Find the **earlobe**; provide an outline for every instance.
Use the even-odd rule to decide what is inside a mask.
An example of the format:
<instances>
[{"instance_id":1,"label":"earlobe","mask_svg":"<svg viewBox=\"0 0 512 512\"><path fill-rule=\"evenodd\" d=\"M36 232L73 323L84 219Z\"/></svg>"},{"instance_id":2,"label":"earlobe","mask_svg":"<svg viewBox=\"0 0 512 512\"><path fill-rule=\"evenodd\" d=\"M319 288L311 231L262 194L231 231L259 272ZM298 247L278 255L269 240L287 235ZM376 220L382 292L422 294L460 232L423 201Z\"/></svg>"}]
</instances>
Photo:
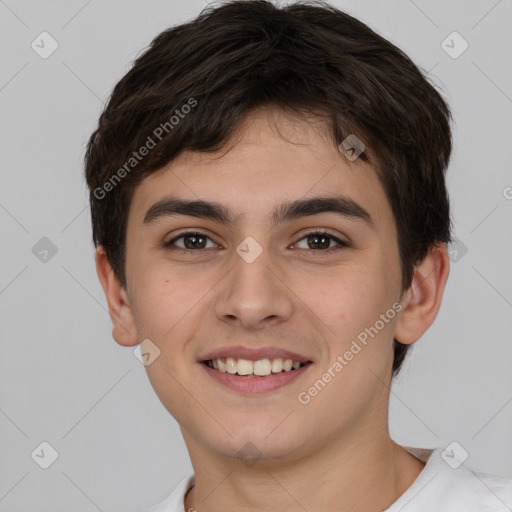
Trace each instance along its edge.
<instances>
[{"instance_id":1,"label":"earlobe","mask_svg":"<svg viewBox=\"0 0 512 512\"><path fill-rule=\"evenodd\" d=\"M403 308L397 321L394 338L403 344L411 344L419 339L434 321L439 311L446 282L448 278L450 265L447 250L445 243L438 243L430 252L419 265L415 267L414 275L410 288L404 295Z\"/></svg>"},{"instance_id":2,"label":"earlobe","mask_svg":"<svg viewBox=\"0 0 512 512\"><path fill-rule=\"evenodd\" d=\"M96 250L95 255L96 271L107 300L110 317L113 324L112 335L116 342L123 346L132 346L137 345L138 341L132 308L126 291L121 284L114 272L105 252L104 247L100 245Z\"/></svg>"}]
</instances>

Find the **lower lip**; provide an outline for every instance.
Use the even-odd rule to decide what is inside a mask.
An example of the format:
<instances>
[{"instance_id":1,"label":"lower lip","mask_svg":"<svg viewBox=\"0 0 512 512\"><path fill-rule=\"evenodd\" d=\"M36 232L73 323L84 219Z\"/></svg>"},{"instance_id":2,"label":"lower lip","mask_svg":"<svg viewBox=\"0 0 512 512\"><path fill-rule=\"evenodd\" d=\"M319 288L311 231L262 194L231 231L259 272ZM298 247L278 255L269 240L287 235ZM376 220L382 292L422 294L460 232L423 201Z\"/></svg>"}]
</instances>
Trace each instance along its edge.
<instances>
[{"instance_id":1,"label":"lower lip","mask_svg":"<svg viewBox=\"0 0 512 512\"><path fill-rule=\"evenodd\" d=\"M222 384L234 390L246 395L256 394L260 394L272 391L291 383L305 373L313 363L309 363L296 370L278 373L267 376L246 376L240 376L235 374L231 374L210 368L205 363L199 363L211 377L215 379Z\"/></svg>"}]
</instances>

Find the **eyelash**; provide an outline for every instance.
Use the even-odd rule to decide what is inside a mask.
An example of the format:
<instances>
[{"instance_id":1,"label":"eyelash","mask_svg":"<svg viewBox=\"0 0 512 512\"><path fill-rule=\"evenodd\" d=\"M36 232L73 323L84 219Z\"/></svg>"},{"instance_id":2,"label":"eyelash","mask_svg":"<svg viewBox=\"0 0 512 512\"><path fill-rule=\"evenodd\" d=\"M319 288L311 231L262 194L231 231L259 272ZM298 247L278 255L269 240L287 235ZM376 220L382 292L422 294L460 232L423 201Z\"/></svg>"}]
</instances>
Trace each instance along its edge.
<instances>
[{"instance_id":1,"label":"eyelash","mask_svg":"<svg viewBox=\"0 0 512 512\"><path fill-rule=\"evenodd\" d=\"M326 249L299 249L297 250L319 253L331 253L332 251L350 247L350 244L339 239L327 231L320 230L318 231L314 231L307 233L297 241L299 242L312 236L324 236L334 241L340 245ZM212 239L210 237L203 233L195 231L187 231L180 234L169 241L164 243L164 248L183 253L199 252L200 253L207 249L190 249L176 248L171 246L179 239L189 236L197 236L206 238L210 240Z\"/></svg>"}]
</instances>

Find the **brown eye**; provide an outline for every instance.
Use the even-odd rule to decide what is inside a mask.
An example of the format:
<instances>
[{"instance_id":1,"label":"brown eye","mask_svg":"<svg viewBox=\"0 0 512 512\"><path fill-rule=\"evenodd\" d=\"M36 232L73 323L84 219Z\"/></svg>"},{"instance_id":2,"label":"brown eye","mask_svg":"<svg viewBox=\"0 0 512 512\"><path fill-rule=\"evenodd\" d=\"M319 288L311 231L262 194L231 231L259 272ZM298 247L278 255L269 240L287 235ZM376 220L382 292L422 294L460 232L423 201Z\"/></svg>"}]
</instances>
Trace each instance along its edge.
<instances>
[{"instance_id":1,"label":"brown eye","mask_svg":"<svg viewBox=\"0 0 512 512\"><path fill-rule=\"evenodd\" d=\"M333 240L339 246L348 247L348 244L342 241L336 237L327 232L318 231L309 233L298 242L299 243L303 240L307 240L306 245L308 247L299 247L300 249L307 250L309 249L314 250L320 250L326 252L326 250L334 249L337 248L330 245Z\"/></svg>"},{"instance_id":2,"label":"brown eye","mask_svg":"<svg viewBox=\"0 0 512 512\"><path fill-rule=\"evenodd\" d=\"M183 246L177 245L177 249L188 250L193 251L199 249L204 249L208 248L205 245L206 241L211 239L203 233L197 232L184 232L163 245L168 248L172 248L173 244L174 246L178 240L183 240Z\"/></svg>"}]
</instances>

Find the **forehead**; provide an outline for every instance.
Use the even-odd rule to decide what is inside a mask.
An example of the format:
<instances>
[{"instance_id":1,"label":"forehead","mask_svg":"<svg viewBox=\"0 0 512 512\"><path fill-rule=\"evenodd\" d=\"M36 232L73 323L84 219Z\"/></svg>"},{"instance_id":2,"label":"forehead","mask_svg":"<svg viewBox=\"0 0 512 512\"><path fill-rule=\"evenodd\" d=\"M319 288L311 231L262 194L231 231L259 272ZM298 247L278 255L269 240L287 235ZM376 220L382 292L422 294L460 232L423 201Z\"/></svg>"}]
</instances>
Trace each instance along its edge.
<instances>
[{"instance_id":1,"label":"forehead","mask_svg":"<svg viewBox=\"0 0 512 512\"><path fill-rule=\"evenodd\" d=\"M201 200L223 204L236 216L237 222L251 223L258 220L275 221L275 207L283 203L307 197L324 197L336 195L344 195L360 205L369 212L372 218L385 220L385 215L391 213L384 192L373 168L359 158L350 162L331 139L327 123L317 119L306 120L268 108L255 111L246 117L224 148L214 153L185 151L163 168L144 179L135 190L131 203L130 216L133 222L143 224L148 209L169 196L182 198L191 201Z\"/></svg>"}]
</instances>

